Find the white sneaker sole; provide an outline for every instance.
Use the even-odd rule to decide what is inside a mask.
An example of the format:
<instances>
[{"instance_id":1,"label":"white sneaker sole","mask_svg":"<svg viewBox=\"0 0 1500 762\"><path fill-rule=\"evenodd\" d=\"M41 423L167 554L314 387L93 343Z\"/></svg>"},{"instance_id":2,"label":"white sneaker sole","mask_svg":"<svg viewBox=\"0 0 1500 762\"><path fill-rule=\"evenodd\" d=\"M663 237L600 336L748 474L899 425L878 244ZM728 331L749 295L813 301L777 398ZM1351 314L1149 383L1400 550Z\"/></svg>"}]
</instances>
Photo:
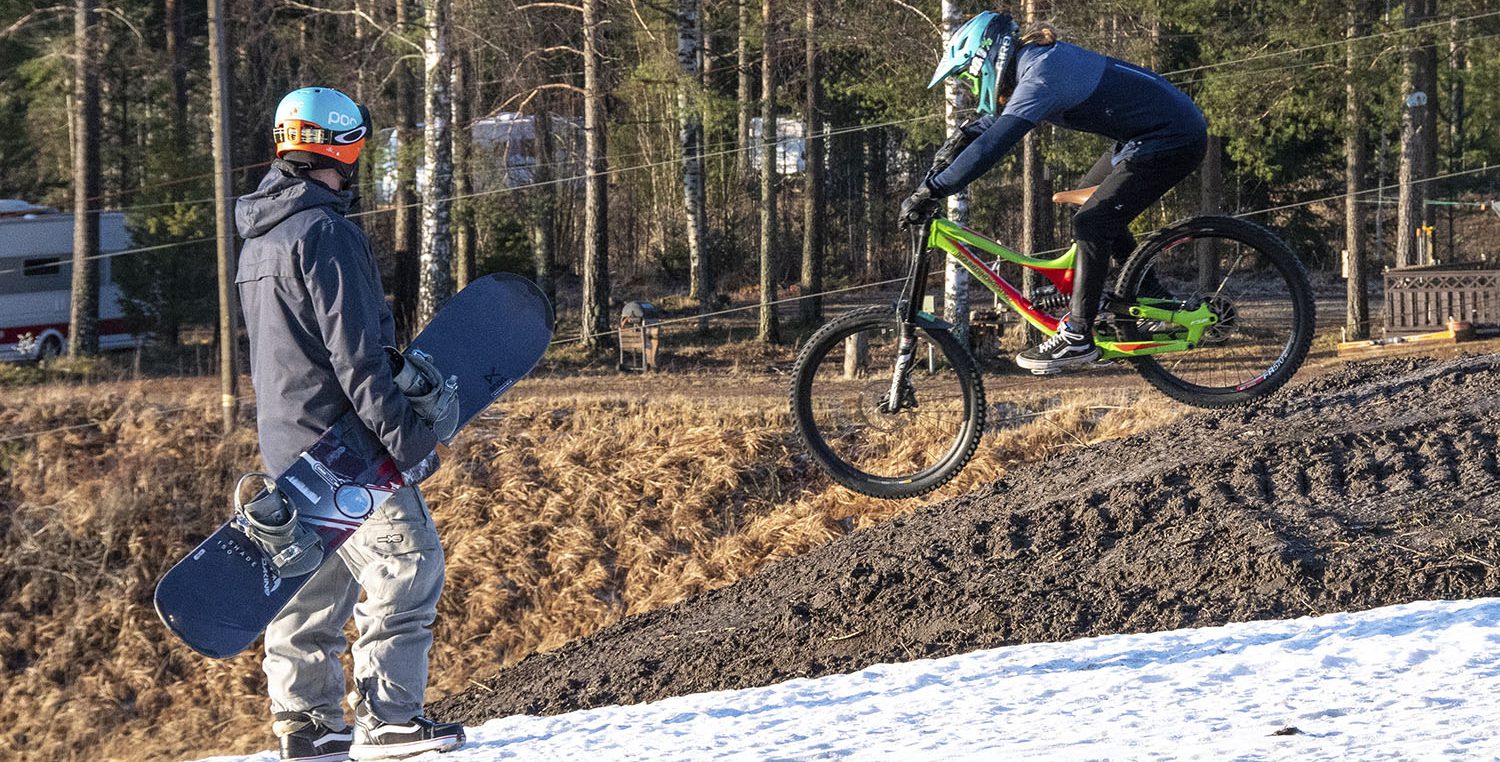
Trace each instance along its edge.
<instances>
[{"instance_id":1,"label":"white sneaker sole","mask_svg":"<svg viewBox=\"0 0 1500 762\"><path fill-rule=\"evenodd\" d=\"M1099 359L1100 353L1096 346L1091 352L1059 360L1034 360L1018 355L1015 360L1017 365L1036 374L1047 374L1054 373L1079 366L1090 366Z\"/></svg>"},{"instance_id":2,"label":"white sneaker sole","mask_svg":"<svg viewBox=\"0 0 1500 762\"><path fill-rule=\"evenodd\" d=\"M359 762L400 759L432 751L445 752L456 750L464 745L466 739L461 735L396 744L364 745L356 744L350 749L349 759Z\"/></svg>"}]
</instances>

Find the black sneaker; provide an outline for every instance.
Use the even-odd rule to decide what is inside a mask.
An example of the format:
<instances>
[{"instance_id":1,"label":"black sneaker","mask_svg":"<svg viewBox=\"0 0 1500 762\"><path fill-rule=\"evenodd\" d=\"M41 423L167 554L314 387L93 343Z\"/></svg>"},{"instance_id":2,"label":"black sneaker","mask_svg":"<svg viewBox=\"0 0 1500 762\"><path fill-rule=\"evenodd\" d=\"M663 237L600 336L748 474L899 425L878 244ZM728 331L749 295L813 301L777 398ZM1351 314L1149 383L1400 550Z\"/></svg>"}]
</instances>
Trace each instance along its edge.
<instances>
[{"instance_id":1,"label":"black sneaker","mask_svg":"<svg viewBox=\"0 0 1500 762\"><path fill-rule=\"evenodd\" d=\"M417 716L403 723L387 723L373 717L367 717L359 720L356 725L354 742L350 750L349 758L353 760L380 760L399 759L431 751L446 752L460 748L465 742L463 725L456 723L439 723L422 716Z\"/></svg>"},{"instance_id":2,"label":"black sneaker","mask_svg":"<svg viewBox=\"0 0 1500 762\"><path fill-rule=\"evenodd\" d=\"M1016 359L1017 365L1036 374L1049 374L1073 367L1089 364L1098 359L1100 353L1089 333L1074 330L1070 323L1064 321L1059 324L1059 331L1038 346L1020 353Z\"/></svg>"},{"instance_id":3,"label":"black sneaker","mask_svg":"<svg viewBox=\"0 0 1500 762\"><path fill-rule=\"evenodd\" d=\"M353 737L352 729L347 727L337 730L323 726L307 714L299 712L279 712L274 715L273 731L280 741L280 757L283 762L347 762Z\"/></svg>"}]
</instances>

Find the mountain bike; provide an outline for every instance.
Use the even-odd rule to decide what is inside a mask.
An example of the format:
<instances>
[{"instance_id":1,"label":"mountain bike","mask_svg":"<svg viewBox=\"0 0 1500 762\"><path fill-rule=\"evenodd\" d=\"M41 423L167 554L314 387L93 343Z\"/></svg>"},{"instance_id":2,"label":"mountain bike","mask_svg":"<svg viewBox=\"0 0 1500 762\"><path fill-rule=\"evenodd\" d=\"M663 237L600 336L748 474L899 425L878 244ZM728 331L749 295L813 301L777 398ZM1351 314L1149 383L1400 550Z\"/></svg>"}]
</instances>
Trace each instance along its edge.
<instances>
[{"instance_id":1,"label":"mountain bike","mask_svg":"<svg viewBox=\"0 0 1500 762\"><path fill-rule=\"evenodd\" d=\"M1055 333L1072 291L1077 243L1052 260L1023 255L963 225L936 215L914 228L907 277L897 304L856 309L820 327L799 354L793 370L790 405L797 432L817 464L842 486L880 499L913 497L934 490L957 475L975 453L986 418L985 392L977 362L952 325L922 309L933 249L951 257L1028 324L1047 336ZM1180 222L1146 237L1119 269L1113 290L1107 290L1094 328L1100 364L1129 363L1155 389L1183 403L1204 408L1228 408L1270 395L1288 382L1307 357L1314 330L1314 301L1306 269L1289 245L1270 229L1244 219L1204 215ZM1038 272L1046 282L1029 298L996 271L1003 262ZM1059 202L1082 203L1090 189L1056 195Z\"/></svg>"}]
</instances>

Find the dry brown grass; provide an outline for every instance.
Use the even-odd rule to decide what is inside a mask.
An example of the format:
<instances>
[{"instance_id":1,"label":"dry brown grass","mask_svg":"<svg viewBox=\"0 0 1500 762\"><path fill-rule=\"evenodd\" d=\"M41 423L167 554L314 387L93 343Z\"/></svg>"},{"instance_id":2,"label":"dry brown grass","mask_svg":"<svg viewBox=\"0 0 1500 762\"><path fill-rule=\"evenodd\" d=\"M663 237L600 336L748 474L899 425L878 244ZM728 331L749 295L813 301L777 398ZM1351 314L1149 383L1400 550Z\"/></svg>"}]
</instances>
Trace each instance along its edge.
<instances>
[{"instance_id":1,"label":"dry brown grass","mask_svg":"<svg viewBox=\"0 0 1500 762\"><path fill-rule=\"evenodd\" d=\"M880 502L836 488L814 470L791 439L780 394L713 393L700 378L681 394L663 394L660 378L613 385L610 395L558 392L559 383L524 385L501 405L501 414L474 424L448 455L445 468L426 485L448 553L448 582L436 629L432 697L464 688L471 678L599 629L627 615L670 604L749 575L766 562L803 553L843 534L910 509L926 501ZM268 746L262 678L254 653L223 662L207 661L173 642L150 608L153 583L171 562L227 515L224 494L233 476L257 464L252 433L221 438L206 385L44 388L0 403L0 435L97 421L100 425L0 446L0 727L0 756L42 759L159 759L256 750ZM1179 411L1159 397L1075 392L1044 396L1045 385L1029 385L1027 395L1008 400L1019 418L988 434L972 466L936 496L959 494L1021 462L1104 438L1126 435L1170 421ZM188 412L166 416L160 411L188 402L201 403Z\"/></svg>"}]
</instances>

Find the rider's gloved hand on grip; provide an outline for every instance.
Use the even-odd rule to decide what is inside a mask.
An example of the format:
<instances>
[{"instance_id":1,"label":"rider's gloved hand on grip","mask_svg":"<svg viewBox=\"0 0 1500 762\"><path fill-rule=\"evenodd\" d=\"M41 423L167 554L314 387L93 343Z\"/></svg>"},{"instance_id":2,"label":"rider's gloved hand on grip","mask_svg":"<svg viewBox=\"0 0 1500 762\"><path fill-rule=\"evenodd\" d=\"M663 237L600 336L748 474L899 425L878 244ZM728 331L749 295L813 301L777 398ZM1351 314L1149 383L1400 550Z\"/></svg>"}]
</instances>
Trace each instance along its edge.
<instances>
[{"instance_id":1,"label":"rider's gloved hand on grip","mask_svg":"<svg viewBox=\"0 0 1500 762\"><path fill-rule=\"evenodd\" d=\"M414 410L429 426L440 442L448 443L456 433L459 420L458 387L456 376L444 377L432 362L431 357L420 351L414 350L404 354L398 352L393 348L387 346L386 351L391 364L396 385L408 399Z\"/></svg>"},{"instance_id":2,"label":"rider's gloved hand on grip","mask_svg":"<svg viewBox=\"0 0 1500 762\"><path fill-rule=\"evenodd\" d=\"M902 202L899 213L898 225L903 228L924 223L929 218L937 211L940 202L933 197L929 188L924 183Z\"/></svg>"}]
</instances>

